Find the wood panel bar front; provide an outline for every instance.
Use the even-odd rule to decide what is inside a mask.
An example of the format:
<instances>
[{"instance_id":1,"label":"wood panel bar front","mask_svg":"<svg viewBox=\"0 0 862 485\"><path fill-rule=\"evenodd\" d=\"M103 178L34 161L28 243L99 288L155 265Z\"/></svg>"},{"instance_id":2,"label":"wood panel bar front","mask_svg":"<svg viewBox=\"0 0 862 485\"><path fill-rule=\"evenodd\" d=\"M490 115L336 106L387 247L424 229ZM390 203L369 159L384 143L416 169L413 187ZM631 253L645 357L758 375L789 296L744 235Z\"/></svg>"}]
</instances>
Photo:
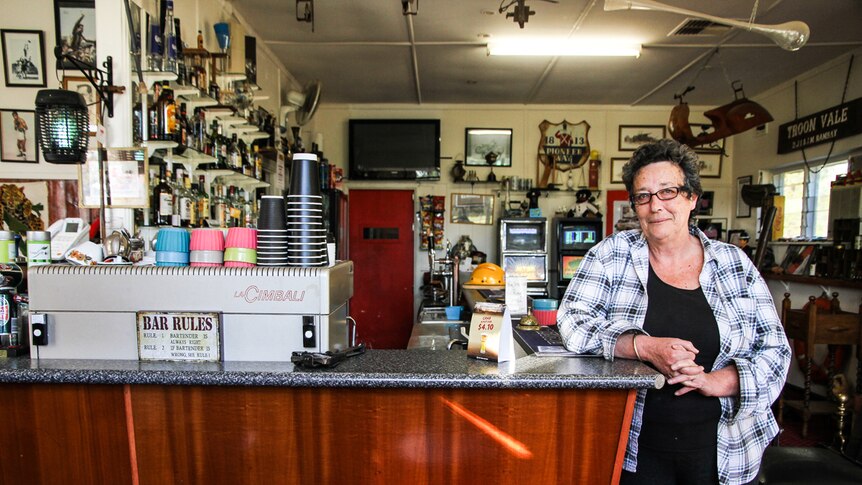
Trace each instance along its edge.
<instances>
[{"instance_id":1,"label":"wood panel bar front","mask_svg":"<svg viewBox=\"0 0 862 485\"><path fill-rule=\"evenodd\" d=\"M628 431L633 389L386 389L130 385L131 416L126 415L121 385L14 384L3 387L17 399L12 418L14 432L0 437L0 475L5 483L96 483L158 485L169 483L317 484L340 483L413 483L422 484L481 483L613 483L618 476ZM133 423L134 433L128 433L127 422ZM130 439L136 456L130 457Z\"/></svg>"},{"instance_id":2,"label":"wood panel bar front","mask_svg":"<svg viewBox=\"0 0 862 485\"><path fill-rule=\"evenodd\" d=\"M62 385L27 384L3 384L2 391L4 398L4 431L0 433L0 484L132 484L129 444L124 407L123 387L119 385L66 384Z\"/></svg>"},{"instance_id":3,"label":"wood panel bar front","mask_svg":"<svg viewBox=\"0 0 862 485\"><path fill-rule=\"evenodd\" d=\"M133 415L141 485L172 483L233 483L256 484L357 483L611 483L620 445L620 431L628 432L628 422L624 422L630 390L364 389L247 388L186 386L132 386Z\"/></svg>"}]
</instances>

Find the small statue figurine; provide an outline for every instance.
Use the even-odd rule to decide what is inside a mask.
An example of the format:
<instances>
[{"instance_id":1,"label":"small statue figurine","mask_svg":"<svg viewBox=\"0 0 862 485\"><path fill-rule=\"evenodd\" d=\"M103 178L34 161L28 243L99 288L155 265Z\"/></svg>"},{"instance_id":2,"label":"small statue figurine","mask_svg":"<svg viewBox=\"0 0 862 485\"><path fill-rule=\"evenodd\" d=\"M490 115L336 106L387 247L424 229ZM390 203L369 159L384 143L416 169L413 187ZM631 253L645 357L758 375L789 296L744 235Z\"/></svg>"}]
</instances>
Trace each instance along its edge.
<instances>
[{"instance_id":1,"label":"small statue figurine","mask_svg":"<svg viewBox=\"0 0 862 485\"><path fill-rule=\"evenodd\" d=\"M599 210L593 203L595 199L589 189L581 189L576 192L576 204L573 206L570 217L601 217L601 214Z\"/></svg>"}]
</instances>

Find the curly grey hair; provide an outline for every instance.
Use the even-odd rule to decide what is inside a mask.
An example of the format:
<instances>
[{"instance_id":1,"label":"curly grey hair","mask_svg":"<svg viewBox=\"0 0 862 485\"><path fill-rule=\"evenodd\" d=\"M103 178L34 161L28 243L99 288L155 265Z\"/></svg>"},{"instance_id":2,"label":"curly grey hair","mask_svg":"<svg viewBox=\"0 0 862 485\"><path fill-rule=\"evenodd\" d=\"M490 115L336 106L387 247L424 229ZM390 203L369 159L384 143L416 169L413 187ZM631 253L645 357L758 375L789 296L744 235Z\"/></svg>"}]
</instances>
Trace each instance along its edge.
<instances>
[{"instance_id":1,"label":"curly grey hair","mask_svg":"<svg viewBox=\"0 0 862 485\"><path fill-rule=\"evenodd\" d=\"M623 181L631 199L635 177L640 170L647 165L658 162L670 162L679 167L683 174L685 189L700 199L703 193L699 172L700 162L696 154L691 148L672 139L662 139L655 142L642 145L635 151L629 161L623 166L622 175ZM693 221L698 211L697 207L690 213L690 221Z\"/></svg>"}]
</instances>

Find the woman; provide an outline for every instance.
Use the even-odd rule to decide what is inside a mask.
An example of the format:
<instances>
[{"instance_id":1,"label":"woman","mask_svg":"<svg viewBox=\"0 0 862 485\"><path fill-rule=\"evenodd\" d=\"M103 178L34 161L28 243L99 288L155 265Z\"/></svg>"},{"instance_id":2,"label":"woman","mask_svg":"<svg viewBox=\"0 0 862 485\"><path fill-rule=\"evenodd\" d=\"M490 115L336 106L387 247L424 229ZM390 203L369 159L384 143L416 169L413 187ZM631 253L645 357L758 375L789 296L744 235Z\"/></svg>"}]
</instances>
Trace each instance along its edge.
<instances>
[{"instance_id":1,"label":"woman","mask_svg":"<svg viewBox=\"0 0 862 485\"><path fill-rule=\"evenodd\" d=\"M708 239L692 223L702 191L696 154L690 149L670 139L641 146L623 168L623 178L641 229L619 232L590 250L566 291L557 322L566 345L571 351L642 360L668 377L663 389L638 391L621 483L742 484L755 480L764 448L779 431L770 408L783 386L790 361L790 349L768 288L747 256L735 246Z\"/></svg>"}]
</instances>

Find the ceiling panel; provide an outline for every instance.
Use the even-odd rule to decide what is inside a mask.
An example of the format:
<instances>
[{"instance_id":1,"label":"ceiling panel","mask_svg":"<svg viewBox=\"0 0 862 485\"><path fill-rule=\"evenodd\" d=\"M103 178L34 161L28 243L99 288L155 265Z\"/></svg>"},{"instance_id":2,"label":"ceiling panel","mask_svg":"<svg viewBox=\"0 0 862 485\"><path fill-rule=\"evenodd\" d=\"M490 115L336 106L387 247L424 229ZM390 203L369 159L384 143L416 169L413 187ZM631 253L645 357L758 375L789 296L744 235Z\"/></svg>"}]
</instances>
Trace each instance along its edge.
<instances>
[{"instance_id":1,"label":"ceiling panel","mask_svg":"<svg viewBox=\"0 0 862 485\"><path fill-rule=\"evenodd\" d=\"M696 89L685 97L692 104L721 106L733 98L728 80L740 79L749 98L862 46L862 0L786 0L760 1L755 23L772 24L801 19L811 26L811 41L798 52L783 51L761 34L735 29L716 35L667 37L686 17L678 14L649 11L603 11L604 0L562 0L555 4L540 0L525 0L534 13L523 29L497 10L510 0L453 0L419 1L417 16L403 16L400 0L315 0L315 32L310 24L295 21L296 0L234 0L230 2L261 38L259 44L268 46L298 81L322 80L324 103L421 103L672 104L673 96L695 80ZM638 38L644 45L640 59L487 57L485 46L489 39L544 39L585 38L600 36ZM719 16L748 20L755 0L668 0L664 3ZM702 70L704 56L720 45L719 54Z\"/></svg>"}]
</instances>

